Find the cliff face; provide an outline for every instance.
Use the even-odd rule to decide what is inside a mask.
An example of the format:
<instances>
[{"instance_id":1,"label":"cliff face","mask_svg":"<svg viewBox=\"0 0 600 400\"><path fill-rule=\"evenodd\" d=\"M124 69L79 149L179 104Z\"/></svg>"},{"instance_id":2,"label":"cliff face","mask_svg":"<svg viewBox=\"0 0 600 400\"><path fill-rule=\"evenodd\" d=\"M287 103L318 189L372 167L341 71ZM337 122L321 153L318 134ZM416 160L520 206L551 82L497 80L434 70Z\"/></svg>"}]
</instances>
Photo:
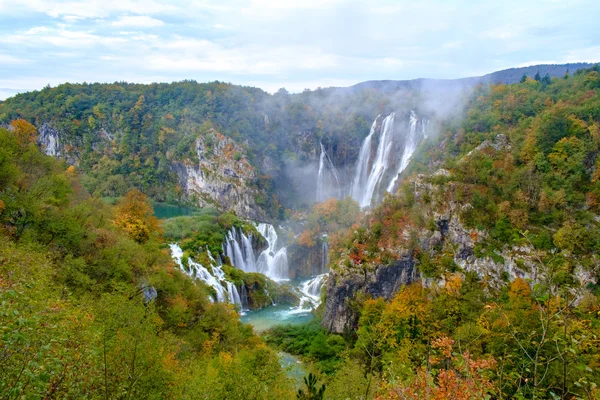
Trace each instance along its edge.
<instances>
[{"instance_id":1,"label":"cliff face","mask_svg":"<svg viewBox=\"0 0 600 400\"><path fill-rule=\"evenodd\" d=\"M170 168L176 173L177 181L172 184L178 184L182 189L183 198L193 202L200 207L213 206L223 211L231 211L240 217L254 220L263 221L267 219L266 212L256 202L256 198L266 196L265 192L251 186L258 176L255 169L246 159L244 149L231 139L213 130L212 130L196 140L194 144L195 157L186 159L177 159L171 154L165 154L170 162ZM49 123L43 123L38 130L38 144L46 155L63 158L70 164L78 164L80 149L76 146L69 144L61 137L61 133ZM115 156L105 148L114 143L115 137L103 129L97 132L98 141L92 144L93 151L98 154L99 159L103 153Z\"/></svg>"},{"instance_id":2,"label":"cliff face","mask_svg":"<svg viewBox=\"0 0 600 400\"><path fill-rule=\"evenodd\" d=\"M257 177L256 171L243 155L243 150L232 140L212 130L206 135L197 139L195 143L195 149L197 160L174 161L172 166L178 177L179 184L182 188L186 198L195 202L199 207L214 206L223 211L232 211L237 215L244 218L261 221L266 220L266 212L256 204L256 197L265 194L250 186Z\"/></svg>"},{"instance_id":3,"label":"cliff face","mask_svg":"<svg viewBox=\"0 0 600 400\"><path fill-rule=\"evenodd\" d=\"M294 243L288 246L287 249L288 259L290 267L290 279L301 278L306 278L322 274L326 272L328 247L320 239L315 246L309 247L300 246L298 243Z\"/></svg>"},{"instance_id":4,"label":"cliff face","mask_svg":"<svg viewBox=\"0 0 600 400\"><path fill-rule=\"evenodd\" d=\"M398 259L388 265L371 267L373 271L360 273L360 265L349 269L344 262L333 266L327 285L327 295L322 324L329 331L340 333L357 327L358 318L352 305L366 297L389 299L404 285L419 279L424 286L444 285L447 274L475 272L487 288L497 290L516 278L527 279L532 286L552 280L551 271L545 269L540 260L543 255L524 239L517 245L504 245L500 248L487 248L486 242L490 235L487 231L467 228L460 218L474 208L460 196L468 185L454 181L449 171L439 170L431 176L419 175L410 180L411 196L414 200L413 211L418 212L422 221L430 221L430 223L418 225L407 225L397 236L414 239L409 244L385 249ZM570 289L572 296L579 299L584 294L586 285L594 281L592 274L575 264L573 274L580 283ZM485 142L473 151L505 152L511 148L503 135L499 135L493 142ZM440 269L440 263L424 277L418 271L429 270L422 260L433 260L440 257L449 257L450 269ZM416 253L426 256L418 259L414 257Z\"/></svg>"},{"instance_id":5,"label":"cliff face","mask_svg":"<svg viewBox=\"0 0 600 400\"><path fill-rule=\"evenodd\" d=\"M390 265L379 265L374 270L364 273L357 271L332 271L327 281L326 287L327 295L322 322L323 327L331 332L340 333L357 328L359 316L352 304L360 294L375 298L382 298L389 300L397 293L401 286L412 283L419 277L415 267L415 260L410 254Z\"/></svg>"}]
</instances>

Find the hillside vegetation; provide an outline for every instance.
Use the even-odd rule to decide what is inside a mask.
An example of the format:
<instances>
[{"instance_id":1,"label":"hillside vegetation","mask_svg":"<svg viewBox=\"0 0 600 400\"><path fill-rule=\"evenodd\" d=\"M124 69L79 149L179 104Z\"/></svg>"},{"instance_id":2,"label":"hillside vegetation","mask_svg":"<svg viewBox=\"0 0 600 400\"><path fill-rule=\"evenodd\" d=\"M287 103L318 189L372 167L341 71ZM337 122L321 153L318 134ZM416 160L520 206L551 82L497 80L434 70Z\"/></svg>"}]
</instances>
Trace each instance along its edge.
<instances>
[{"instance_id":1,"label":"hillside vegetation","mask_svg":"<svg viewBox=\"0 0 600 400\"><path fill-rule=\"evenodd\" d=\"M158 224L146 197L138 191L129 192L114 208L87 194L80 183L75 169L40 153L35 143L35 128L23 121L16 121L12 130L0 129L0 349L0 398L107 398L174 399L191 398L281 399L291 396L292 387L281 369L277 355L252 333L251 327L240 323L236 311L229 305L210 302L207 288L184 275L171 261Z\"/></svg>"}]
</instances>

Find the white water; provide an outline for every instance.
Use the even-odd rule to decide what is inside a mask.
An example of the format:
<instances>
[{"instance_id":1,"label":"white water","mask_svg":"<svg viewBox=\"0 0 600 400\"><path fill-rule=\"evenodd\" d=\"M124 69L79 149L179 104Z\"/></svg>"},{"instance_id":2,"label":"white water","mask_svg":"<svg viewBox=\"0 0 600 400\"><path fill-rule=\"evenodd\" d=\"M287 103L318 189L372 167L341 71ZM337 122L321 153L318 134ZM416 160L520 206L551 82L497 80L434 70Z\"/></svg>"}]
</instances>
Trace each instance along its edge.
<instances>
[{"instance_id":1,"label":"white water","mask_svg":"<svg viewBox=\"0 0 600 400\"><path fill-rule=\"evenodd\" d=\"M228 302L242 307L242 303L236 286L231 282L227 280L224 272L221 267L220 263L217 263L207 248L208 256L214 263L211 267L213 273L211 274L207 268L189 258L188 263L189 268L185 267L182 262L183 252L179 245L175 244L170 244L171 253L173 258L180 268L183 271L191 277L199 279L215 290L217 302Z\"/></svg>"},{"instance_id":2,"label":"white water","mask_svg":"<svg viewBox=\"0 0 600 400\"><path fill-rule=\"evenodd\" d=\"M300 313L310 311L315 308L318 307L321 301L321 289L328 274L321 274L301 283L298 288L300 292L300 302L299 306L290 309L290 313Z\"/></svg>"},{"instance_id":3,"label":"white water","mask_svg":"<svg viewBox=\"0 0 600 400\"><path fill-rule=\"evenodd\" d=\"M240 229L233 228L228 233L224 249L225 253L230 259L233 266L246 272L259 272L276 281L280 281L289 279L289 271L286 247L279 245L277 232L273 226L269 224L261 223L255 226L258 231L267 241L268 247L255 258L254 251L252 247L252 235L247 235Z\"/></svg>"},{"instance_id":4,"label":"white water","mask_svg":"<svg viewBox=\"0 0 600 400\"><path fill-rule=\"evenodd\" d=\"M328 262L328 254L329 248L327 240L323 240L322 243L322 251L321 270L321 274L325 273L327 264Z\"/></svg>"},{"instance_id":5,"label":"white water","mask_svg":"<svg viewBox=\"0 0 600 400\"><path fill-rule=\"evenodd\" d=\"M363 191L363 195L358 200L361 207L366 207L370 206L376 188L385 172L390 164L390 154L393 143L393 137L392 132L394 123L395 113L392 113L382 121L382 131L377 151L377 153L367 180L366 185Z\"/></svg>"},{"instance_id":6,"label":"white water","mask_svg":"<svg viewBox=\"0 0 600 400\"><path fill-rule=\"evenodd\" d=\"M388 192L393 192L397 180L400 174L405 170L409 163L410 159L415 151L419 143L417 136L417 123L418 121L415 113L411 109L409 120L409 134L406 141L397 173L388 186L387 189ZM425 125L423 123L422 127L423 131L422 133L424 134Z\"/></svg>"},{"instance_id":7,"label":"white water","mask_svg":"<svg viewBox=\"0 0 600 400\"><path fill-rule=\"evenodd\" d=\"M384 187L387 192L392 192L395 188L399 176L407 167L421 140L426 137L426 120L418 118L414 111L410 111L407 125L399 125L398 129L394 129L396 114L392 113L382 120L380 135L375 157L371 157L374 136L376 135L379 115L372 124L369 134L362 143L356 168L352 189L352 196L363 208L371 206L375 199L376 194L380 194ZM421 130L417 129L420 122ZM392 176L394 169L396 173Z\"/></svg>"},{"instance_id":8,"label":"white water","mask_svg":"<svg viewBox=\"0 0 600 400\"><path fill-rule=\"evenodd\" d=\"M342 198L340 180L337 171L331 159L327 153L322 142L320 142L321 153L320 156L318 173L317 178L316 202L322 202L332 197ZM333 178L331 182L326 179L327 175L327 166ZM331 187L334 182L337 189L332 193Z\"/></svg>"},{"instance_id":9,"label":"white water","mask_svg":"<svg viewBox=\"0 0 600 400\"><path fill-rule=\"evenodd\" d=\"M233 227L228 233L225 244L225 254L229 257L232 264L237 268L247 272L257 272L256 263L254 253L252 246L252 236L250 235L246 236L242 229Z\"/></svg>"},{"instance_id":10,"label":"white water","mask_svg":"<svg viewBox=\"0 0 600 400\"><path fill-rule=\"evenodd\" d=\"M278 248L278 236L274 227L269 224L261 223L257 225L257 229L262 236L268 241L268 248L263 251L259 256L256 262L256 267L259 272L276 281L280 281L289 279L289 270L287 256L287 251L286 247L282 247Z\"/></svg>"},{"instance_id":11,"label":"white water","mask_svg":"<svg viewBox=\"0 0 600 400\"><path fill-rule=\"evenodd\" d=\"M366 186L369 176L369 167L371 156L371 147L372 139L376 129L377 121L380 116L379 114L371 126L369 134L362 143L359 154L355 176L353 181L352 192L352 197L360 203L364 194L363 188Z\"/></svg>"}]
</instances>

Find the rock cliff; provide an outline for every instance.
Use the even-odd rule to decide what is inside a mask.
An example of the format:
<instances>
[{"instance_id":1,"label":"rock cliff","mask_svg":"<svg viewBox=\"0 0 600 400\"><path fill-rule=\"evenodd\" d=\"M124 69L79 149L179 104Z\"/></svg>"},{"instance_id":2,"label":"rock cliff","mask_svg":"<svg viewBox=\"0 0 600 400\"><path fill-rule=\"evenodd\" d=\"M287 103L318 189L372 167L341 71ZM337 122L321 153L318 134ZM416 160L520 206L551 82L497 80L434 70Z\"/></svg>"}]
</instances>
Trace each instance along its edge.
<instances>
[{"instance_id":1,"label":"rock cliff","mask_svg":"<svg viewBox=\"0 0 600 400\"><path fill-rule=\"evenodd\" d=\"M232 140L213 130L195 141L195 152L197 160L190 159L181 161L175 160L172 165L186 198L196 203L199 207L214 206L223 211L232 211L241 217L257 221L263 221L267 218L264 210L256 204L256 197L265 194L258 189L252 187L253 182L257 177L257 172L244 156L243 149Z\"/></svg>"}]
</instances>

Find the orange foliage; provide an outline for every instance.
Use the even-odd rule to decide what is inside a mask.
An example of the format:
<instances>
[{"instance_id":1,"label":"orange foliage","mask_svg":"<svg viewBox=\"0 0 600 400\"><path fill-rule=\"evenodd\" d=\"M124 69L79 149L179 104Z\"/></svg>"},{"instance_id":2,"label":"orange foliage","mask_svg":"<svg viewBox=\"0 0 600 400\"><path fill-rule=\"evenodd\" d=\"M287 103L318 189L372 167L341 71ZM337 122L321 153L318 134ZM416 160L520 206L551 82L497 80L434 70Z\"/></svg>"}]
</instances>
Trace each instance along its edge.
<instances>
[{"instance_id":1,"label":"orange foliage","mask_svg":"<svg viewBox=\"0 0 600 400\"><path fill-rule=\"evenodd\" d=\"M380 400L387 399L423 399L444 400L448 399L459 400L472 400L485 398L494 393L494 386L485 372L495 368L496 362L493 358L476 360L472 359L469 353L465 351L462 355L452 354L454 341L447 337L442 337L432 341L432 346L434 355L429 358L430 370L422 366L417 372L415 377L409 382L397 384L384 384L383 393L375 398ZM437 358L435 354L442 356Z\"/></svg>"}]
</instances>

